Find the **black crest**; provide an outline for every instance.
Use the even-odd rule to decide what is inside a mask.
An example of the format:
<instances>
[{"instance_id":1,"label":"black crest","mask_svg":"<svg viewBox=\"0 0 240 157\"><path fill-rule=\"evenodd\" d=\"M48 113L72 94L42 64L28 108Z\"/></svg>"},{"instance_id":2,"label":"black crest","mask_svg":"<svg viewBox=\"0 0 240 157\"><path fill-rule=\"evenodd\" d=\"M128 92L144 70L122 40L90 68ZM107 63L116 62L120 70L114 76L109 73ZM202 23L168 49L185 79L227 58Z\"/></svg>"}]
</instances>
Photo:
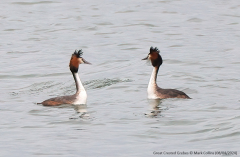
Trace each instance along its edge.
<instances>
[{"instance_id":1,"label":"black crest","mask_svg":"<svg viewBox=\"0 0 240 157\"><path fill-rule=\"evenodd\" d=\"M153 48L155 47L150 47L150 53L155 52L160 53L160 49L159 51L157 47Z\"/></svg>"},{"instance_id":2,"label":"black crest","mask_svg":"<svg viewBox=\"0 0 240 157\"><path fill-rule=\"evenodd\" d=\"M81 57L83 54L82 50L75 50L74 54L79 58L83 58Z\"/></svg>"}]
</instances>

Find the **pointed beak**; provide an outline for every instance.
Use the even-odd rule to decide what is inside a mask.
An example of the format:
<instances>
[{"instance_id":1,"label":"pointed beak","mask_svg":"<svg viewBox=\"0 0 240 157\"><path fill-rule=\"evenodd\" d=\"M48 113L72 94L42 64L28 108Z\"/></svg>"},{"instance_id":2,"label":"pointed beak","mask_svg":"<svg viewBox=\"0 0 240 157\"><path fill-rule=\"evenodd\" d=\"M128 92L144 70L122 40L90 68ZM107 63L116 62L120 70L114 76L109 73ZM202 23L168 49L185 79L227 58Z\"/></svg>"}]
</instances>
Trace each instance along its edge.
<instances>
[{"instance_id":1,"label":"pointed beak","mask_svg":"<svg viewBox=\"0 0 240 157\"><path fill-rule=\"evenodd\" d=\"M84 64L90 64L91 66L91 63L87 61L83 58L82 57L82 62L83 60Z\"/></svg>"},{"instance_id":2,"label":"pointed beak","mask_svg":"<svg viewBox=\"0 0 240 157\"><path fill-rule=\"evenodd\" d=\"M148 56L142 59L143 60L147 60L148 58Z\"/></svg>"}]
</instances>

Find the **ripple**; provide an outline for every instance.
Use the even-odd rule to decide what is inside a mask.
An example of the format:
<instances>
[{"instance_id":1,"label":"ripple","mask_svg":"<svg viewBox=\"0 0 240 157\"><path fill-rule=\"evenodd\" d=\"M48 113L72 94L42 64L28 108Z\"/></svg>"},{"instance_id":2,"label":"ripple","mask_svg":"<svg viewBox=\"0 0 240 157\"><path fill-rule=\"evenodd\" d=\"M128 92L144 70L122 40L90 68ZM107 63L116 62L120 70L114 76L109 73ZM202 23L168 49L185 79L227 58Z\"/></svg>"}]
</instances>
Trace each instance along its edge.
<instances>
[{"instance_id":1,"label":"ripple","mask_svg":"<svg viewBox=\"0 0 240 157\"><path fill-rule=\"evenodd\" d=\"M14 2L11 4L24 5L29 5L42 4L56 3L60 3L59 2L49 1L41 1L37 2Z\"/></svg>"},{"instance_id":2,"label":"ripple","mask_svg":"<svg viewBox=\"0 0 240 157\"><path fill-rule=\"evenodd\" d=\"M172 46L168 46L171 47L183 47L183 45L170 45Z\"/></svg>"},{"instance_id":3,"label":"ripple","mask_svg":"<svg viewBox=\"0 0 240 157\"><path fill-rule=\"evenodd\" d=\"M240 132L238 131L236 132L235 132L223 135L211 136L212 137L202 138L190 140L190 142L203 141L209 140L220 139L231 137L233 137L237 136L237 138L240 134Z\"/></svg>"},{"instance_id":4,"label":"ripple","mask_svg":"<svg viewBox=\"0 0 240 157\"><path fill-rule=\"evenodd\" d=\"M29 86L24 87L16 90L16 91L11 92L8 94L12 96L25 95L36 95L44 91L45 90L50 89L55 90L54 86L55 87L60 85L63 83L56 83L52 81L49 81L45 82L35 83Z\"/></svg>"},{"instance_id":5,"label":"ripple","mask_svg":"<svg viewBox=\"0 0 240 157\"><path fill-rule=\"evenodd\" d=\"M192 18L186 21L193 22L202 22L203 20L199 18Z\"/></svg>"},{"instance_id":6,"label":"ripple","mask_svg":"<svg viewBox=\"0 0 240 157\"><path fill-rule=\"evenodd\" d=\"M22 30L20 29L6 29L4 30L2 31L13 31Z\"/></svg>"},{"instance_id":7,"label":"ripple","mask_svg":"<svg viewBox=\"0 0 240 157\"><path fill-rule=\"evenodd\" d=\"M96 23L96 25L100 25L104 26L109 25L114 25L112 23L108 22L103 22L101 23Z\"/></svg>"},{"instance_id":8,"label":"ripple","mask_svg":"<svg viewBox=\"0 0 240 157\"><path fill-rule=\"evenodd\" d=\"M93 80L84 82L83 84L88 86L89 88L93 89L102 88L116 84L124 82L132 82L132 80L128 79L124 80L118 79L111 79L103 78L105 79L97 80Z\"/></svg>"}]
</instances>

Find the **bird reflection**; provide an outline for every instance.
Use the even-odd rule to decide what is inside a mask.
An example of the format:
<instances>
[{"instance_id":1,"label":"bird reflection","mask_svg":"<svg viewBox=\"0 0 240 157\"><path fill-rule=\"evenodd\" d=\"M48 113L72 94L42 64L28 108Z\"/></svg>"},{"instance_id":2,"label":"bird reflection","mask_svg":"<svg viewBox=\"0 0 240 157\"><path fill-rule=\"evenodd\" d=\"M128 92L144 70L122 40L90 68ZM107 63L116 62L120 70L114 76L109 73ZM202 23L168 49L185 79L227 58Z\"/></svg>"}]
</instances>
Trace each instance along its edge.
<instances>
[{"instance_id":1,"label":"bird reflection","mask_svg":"<svg viewBox=\"0 0 240 157\"><path fill-rule=\"evenodd\" d=\"M148 99L148 103L151 108L150 111L152 112L144 114L147 115L149 117L155 117L159 116L162 110L159 106L162 102L161 103L161 99Z\"/></svg>"},{"instance_id":2,"label":"bird reflection","mask_svg":"<svg viewBox=\"0 0 240 157\"><path fill-rule=\"evenodd\" d=\"M77 115L79 115L80 118L88 118L89 116L89 114L87 112L87 105L85 104L81 104L83 105L74 105L74 110L76 111Z\"/></svg>"}]
</instances>

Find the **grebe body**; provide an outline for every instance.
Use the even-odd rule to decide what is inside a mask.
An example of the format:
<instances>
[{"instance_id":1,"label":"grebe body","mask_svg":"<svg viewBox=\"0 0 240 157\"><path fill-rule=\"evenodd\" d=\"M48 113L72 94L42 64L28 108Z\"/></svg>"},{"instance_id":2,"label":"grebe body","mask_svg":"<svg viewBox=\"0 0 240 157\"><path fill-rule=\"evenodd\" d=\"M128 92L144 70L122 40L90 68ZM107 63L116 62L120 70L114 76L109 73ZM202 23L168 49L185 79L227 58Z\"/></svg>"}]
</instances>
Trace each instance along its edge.
<instances>
[{"instance_id":1,"label":"grebe body","mask_svg":"<svg viewBox=\"0 0 240 157\"><path fill-rule=\"evenodd\" d=\"M45 106L57 106L63 104L86 104L87 100L87 94L85 89L81 82L78 72L78 68L80 64L91 64L81 57L83 53L82 50L78 50L80 51L76 51L72 54L71 59L69 64L70 70L72 73L73 77L75 81L76 87L76 92L74 95L64 96L57 97L48 99L38 104L41 104Z\"/></svg>"},{"instance_id":2,"label":"grebe body","mask_svg":"<svg viewBox=\"0 0 240 157\"><path fill-rule=\"evenodd\" d=\"M162 58L160 54L159 55L160 51L159 51L156 46L155 48L151 47L150 50L150 52L146 58L142 59L143 60L148 60L148 58L151 62L153 67L153 69L148 86L147 91L149 100L150 99L162 99L173 98L177 98L190 99L190 97L183 92L175 89L165 89L158 87L157 82L156 84L157 76L160 67L162 64Z\"/></svg>"}]
</instances>

